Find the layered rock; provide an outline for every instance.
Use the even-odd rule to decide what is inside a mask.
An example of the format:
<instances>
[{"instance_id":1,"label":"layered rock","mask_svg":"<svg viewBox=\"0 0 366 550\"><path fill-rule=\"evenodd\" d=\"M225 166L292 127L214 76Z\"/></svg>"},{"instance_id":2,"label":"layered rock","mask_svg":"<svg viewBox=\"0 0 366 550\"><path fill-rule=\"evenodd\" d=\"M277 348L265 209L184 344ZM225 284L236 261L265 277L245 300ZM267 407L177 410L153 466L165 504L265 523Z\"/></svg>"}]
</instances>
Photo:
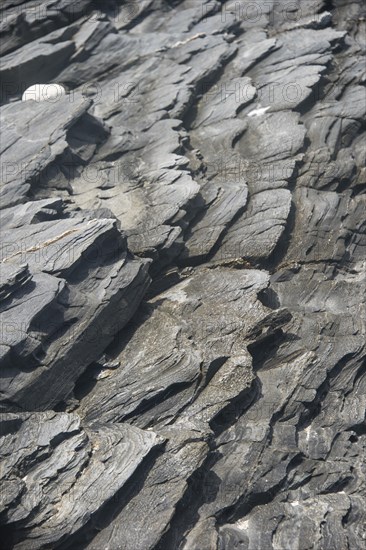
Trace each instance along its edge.
<instances>
[{"instance_id":1,"label":"layered rock","mask_svg":"<svg viewBox=\"0 0 366 550\"><path fill-rule=\"evenodd\" d=\"M251 550L364 548L366 538L364 509L366 276L365 247L365 13L361 2L244 2L145 0L141 2L4 1L2 5L1 90L2 148L0 302L1 329L1 534L4 548L200 550L241 548ZM22 102L22 94L27 87L44 81L65 86L66 95Z\"/></svg>"}]
</instances>

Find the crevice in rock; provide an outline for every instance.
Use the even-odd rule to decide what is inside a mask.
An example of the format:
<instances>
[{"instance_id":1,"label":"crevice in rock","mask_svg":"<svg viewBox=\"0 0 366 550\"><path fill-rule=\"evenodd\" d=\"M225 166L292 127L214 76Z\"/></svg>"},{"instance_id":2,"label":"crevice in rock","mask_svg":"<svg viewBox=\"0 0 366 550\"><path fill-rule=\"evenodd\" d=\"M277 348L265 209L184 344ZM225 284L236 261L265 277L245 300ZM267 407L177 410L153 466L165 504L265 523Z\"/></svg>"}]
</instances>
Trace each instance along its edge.
<instances>
[{"instance_id":1,"label":"crevice in rock","mask_svg":"<svg viewBox=\"0 0 366 550\"><path fill-rule=\"evenodd\" d=\"M261 386L258 378L255 378L252 383L249 389L246 389L238 394L230 403L215 416L211 420L209 424L216 438L237 422L242 415L249 409L260 396L261 392Z\"/></svg>"},{"instance_id":2,"label":"crevice in rock","mask_svg":"<svg viewBox=\"0 0 366 550\"><path fill-rule=\"evenodd\" d=\"M337 363L333 367L327 374L325 379L317 389L315 399L310 403L305 405L305 410L300 416L297 426L299 431L306 429L319 414L321 410L323 402L327 397L332 386L332 381L338 377L342 370L354 356L355 355L351 353L346 355Z\"/></svg>"},{"instance_id":3,"label":"crevice in rock","mask_svg":"<svg viewBox=\"0 0 366 550\"><path fill-rule=\"evenodd\" d=\"M256 372L260 370L267 361L275 359L277 353L283 344L292 337L286 333L280 328L279 329L257 341L248 345L248 350L253 359L253 370Z\"/></svg>"},{"instance_id":4,"label":"crevice in rock","mask_svg":"<svg viewBox=\"0 0 366 550\"><path fill-rule=\"evenodd\" d=\"M145 413L162 403L169 398L177 395L185 389L189 388L193 384L190 382L184 382L180 383L176 383L171 385L163 391L158 394L151 399L147 399L142 401L139 406L130 413L126 415L121 415L120 422L130 422L134 420L138 420L139 416Z\"/></svg>"},{"instance_id":5,"label":"crevice in rock","mask_svg":"<svg viewBox=\"0 0 366 550\"><path fill-rule=\"evenodd\" d=\"M163 446L160 446L150 452L141 463L130 478L120 490L96 512L82 528L64 542L58 545L54 550L75 550L75 548L82 550L86 549L96 534L109 525L113 520L119 514L132 498L134 498L140 492L149 473L157 459L164 451Z\"/></svg>"},{"instance_id":6,"label":"crevice in rock","mask_svg":"<svg viewBox=\"0 0 366 550\"><path fill-rule=\"evenodd\" d=\"M176 506L175 513L171 521L168 529L153 550L181 549L184 543L185 536L194 526L197 522L199 518L199 509L203 504L213 501L219 489L220 481L221 481L211 469L215 462L219 458L220 454L216 452L210 452L205 461L190 477L187 481L187 489L183 497Z\"/></svg>"}]
</instances>

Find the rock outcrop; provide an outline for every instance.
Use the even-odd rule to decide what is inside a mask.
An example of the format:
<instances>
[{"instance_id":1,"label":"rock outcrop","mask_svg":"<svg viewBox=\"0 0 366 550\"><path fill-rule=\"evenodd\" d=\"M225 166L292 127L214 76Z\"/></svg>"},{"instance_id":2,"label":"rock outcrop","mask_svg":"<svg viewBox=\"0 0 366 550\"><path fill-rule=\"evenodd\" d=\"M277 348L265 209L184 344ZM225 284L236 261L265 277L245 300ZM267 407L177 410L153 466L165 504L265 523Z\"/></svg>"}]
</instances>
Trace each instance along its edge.
<instances>
[{"instance_id":1,"label":"rock outcrop","mask_svg":"<svg viewBox=\"0 0 366 550\"><path fill-rule=\"evenodd\" d=\"M366 492L364 459L366 450L366 172L365 7L360 0L308 1L143 0L137 1L4 0L1 7L1 116L0 401L0 532L3 550L132 550L362 550L366 544ZM42 82L61 85L65 93L21 101L24 91Z\"/></svg>"}]
</instances>

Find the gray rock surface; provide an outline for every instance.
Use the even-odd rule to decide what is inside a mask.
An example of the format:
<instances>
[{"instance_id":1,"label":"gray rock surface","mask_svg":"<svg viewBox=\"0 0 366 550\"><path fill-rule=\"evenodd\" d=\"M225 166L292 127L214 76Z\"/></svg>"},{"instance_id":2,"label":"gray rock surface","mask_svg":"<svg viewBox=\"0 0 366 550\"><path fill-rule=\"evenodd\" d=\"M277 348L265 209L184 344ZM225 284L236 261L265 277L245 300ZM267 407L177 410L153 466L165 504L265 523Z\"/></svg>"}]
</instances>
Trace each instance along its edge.
<instances>
[{"instance_id":1,"label":"gray rock surface","mask_svg":"<svg viewBox=\"0 0 366 550\"><path fill-rule=\"evenodd\" d=\"M56 545L85 525L92 514L121 489L152 449L165 441L151 432L143 431L126 424L82 426L78 415L48 411L44 413L3 414L2 421L5 432L3 437L1 455L2 461L3 485L5 497L12 493L12 502L1 502L7 524L16 522L16 532L11 532L7 544L11 543L15 548L48 547ZM56 476L59 483L52 483ZM113 485L108 481L113 477Z\"/></svg>"},{"instance_id":2,"label":"gray rock surface","mask_svg":"<svg viewBox=\"0 0 366 550\"><path fill-rule=\"evenodd\" d=\"M29 410L43 410L51 408L70 394L76 381L92 361L96 360L133 315L149 284L148 262L134 259L128 251L125 238L117 228L117 221L112 218L80 216L76 217L62 217L61 200L44 200L23 204L4 210L4 223L2 232L1 273L2 299L0 309L2 331L1 340L1 366L3 375L0 406L5 410L20 407ZM46 214L53 219L41 221Z\"/></svg>"},{"instance_id":3,"label":"gray rock surface","mask_svg":"<svg viewBox=\"0 0 366 550\"><path fill-rule=\"evenodd\" d=\"M185 0L41 1L5 0L0 7L1 144L0 351L0 537L3 550L339 550L363 550L366 546L365 426L366 396L366 270L365 7L360 0L265 1ZM21 102L22 92L33 84L51 82L65 86L66 96Z\"/></svg>"}]
</instances>

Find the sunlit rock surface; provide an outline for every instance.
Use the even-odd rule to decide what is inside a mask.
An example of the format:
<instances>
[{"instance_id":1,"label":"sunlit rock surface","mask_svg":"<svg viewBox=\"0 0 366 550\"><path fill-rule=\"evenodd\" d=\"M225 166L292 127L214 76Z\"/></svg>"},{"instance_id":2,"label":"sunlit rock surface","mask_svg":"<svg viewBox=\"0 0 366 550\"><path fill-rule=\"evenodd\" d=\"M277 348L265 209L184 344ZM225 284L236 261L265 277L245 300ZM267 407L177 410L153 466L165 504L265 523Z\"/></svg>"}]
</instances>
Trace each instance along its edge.
<instances>
[{"instance_id":1,"label":"sunlit rock surface","mask_svg":"<svg viewBox=\"0 0 366 550\"><path fill-rule=\"evenodd\" d=\"M249 2L205 0L79 1L4 1L1 6L1 147L0 367L1 454L0 532L3 550L232 550L363 550L366 544L365 429L366 391L366 272L365 5L360 1L265 1Z\"/></svg>"}]
</instances>

